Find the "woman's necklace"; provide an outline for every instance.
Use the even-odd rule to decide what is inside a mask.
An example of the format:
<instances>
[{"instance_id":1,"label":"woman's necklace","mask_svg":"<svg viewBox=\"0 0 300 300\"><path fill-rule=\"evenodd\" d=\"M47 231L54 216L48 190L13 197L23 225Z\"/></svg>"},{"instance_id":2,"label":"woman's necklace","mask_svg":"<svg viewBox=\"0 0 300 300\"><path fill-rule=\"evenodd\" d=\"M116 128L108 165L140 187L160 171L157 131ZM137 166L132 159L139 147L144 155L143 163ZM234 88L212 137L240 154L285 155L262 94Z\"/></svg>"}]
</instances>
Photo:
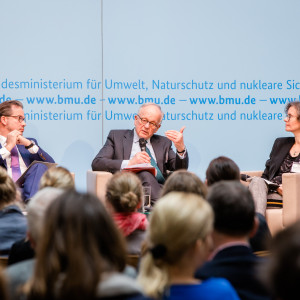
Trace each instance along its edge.
<instances>
[{"instance_id":1,"label":"woman's necklace","mask_svg":"<svg viewBox=\"0 0 300 300\"><path fill-rule=\"evenodd\" d=\"M294 157L299 155L300 153L300 152L296 147L295 145L293 148L293 149L292 153Z\"/></svg>"}]
</instances>

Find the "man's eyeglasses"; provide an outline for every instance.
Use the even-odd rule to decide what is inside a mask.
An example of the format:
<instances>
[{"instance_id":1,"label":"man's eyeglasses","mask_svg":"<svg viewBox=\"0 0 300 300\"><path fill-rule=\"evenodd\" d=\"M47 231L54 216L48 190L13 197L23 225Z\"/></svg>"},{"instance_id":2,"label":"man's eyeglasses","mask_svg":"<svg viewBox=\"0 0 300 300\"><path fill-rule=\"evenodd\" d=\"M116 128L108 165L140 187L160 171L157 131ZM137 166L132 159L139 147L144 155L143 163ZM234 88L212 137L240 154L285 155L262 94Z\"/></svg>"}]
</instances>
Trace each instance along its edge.
<instances>
[{"instance_id":1,"label":"man's eyeglasses","mask_svg":"<svg viewBox=\"0 0 300 300\"><path fill-rule=\"evenodd\" d=\"M12 115L3 115L6 117L10 117L17 118L20 123L24 122L22 121L26 122L26 121L25 117L17 115L16 116Z\"/></svg>"},{"instance_id":2,"label":"man's eyeglasses","mask_svg":"<svg viewBox=\"0 0 300 300\"><path fill-rule=\"evenodd\" d=\"M293 116L289 114L288 115L287 113L286 118L289 122L291 118L297 118L297 116Z\"/></svg>"},{"instance_id":3,"label":"man's eyeglasses","mask_svg":"<svg viewBox=\"0 0 300 300\"><path fill-rule=\"evenodd\" d=\"M151 122L146 119L147 118L141 118L137 113L137 117L138 116L140 120L143 125L149 124L149 127L154 128L152 129L157 128L159 127L159 124L154 123L156 122Z\"/></svg>"}]
</instances>

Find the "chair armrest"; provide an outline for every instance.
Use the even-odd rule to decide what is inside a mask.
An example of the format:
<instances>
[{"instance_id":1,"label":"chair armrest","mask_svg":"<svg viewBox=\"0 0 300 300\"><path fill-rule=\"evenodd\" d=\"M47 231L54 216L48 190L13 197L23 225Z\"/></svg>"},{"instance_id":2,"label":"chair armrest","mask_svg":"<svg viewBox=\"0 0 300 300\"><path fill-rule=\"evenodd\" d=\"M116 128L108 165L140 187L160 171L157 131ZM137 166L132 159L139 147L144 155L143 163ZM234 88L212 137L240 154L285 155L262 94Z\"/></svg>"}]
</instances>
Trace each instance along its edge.
<instances>
[{"instance_id":1,"label":"chair armrest","mask_svg":"<svg viewBox=\"0 0 300 300\"><path fill-rule=\"evenodd\" d=\"M240 171L241 174L246 174L252 177L261 177L261 176L263 173L263 171Z\"/></svg>"},{"instance_id":2,"label":"chair armrest","mask_svg":"<svg viewBox=\"0 0 300 300\"><path fill-rule=\"evenodd\" d=\"M240 174L246 174L252 177L261 177L261 176L263 173L263 171L240 171ZM240 181L243 185L248 187L249 186L249 182L243 181L242 180Z\"/></svg>"},{"instance_id":3,"label":"chair armrest","mask_svg":"<svg viewBox=\"0 0 300 300\"><path fill-rule=\"evenodd\" d=\"M87 192L96 195L101 201L105 201L106 185L109 180L112 176L112 173L103 171L96 171L88 170L87 173Z\"/></svg>"},{"instance_id":4,"label":"chair armrest","mask_svg":"<svg viewBox=\"0 0 300 300\"><path fill-rule=\"evenodd\" d=\"M300 219L300 173L284 173L282 177L283 193L283 226L285 227L289 225L299 219Z\"/></svg>"}]
</instances>

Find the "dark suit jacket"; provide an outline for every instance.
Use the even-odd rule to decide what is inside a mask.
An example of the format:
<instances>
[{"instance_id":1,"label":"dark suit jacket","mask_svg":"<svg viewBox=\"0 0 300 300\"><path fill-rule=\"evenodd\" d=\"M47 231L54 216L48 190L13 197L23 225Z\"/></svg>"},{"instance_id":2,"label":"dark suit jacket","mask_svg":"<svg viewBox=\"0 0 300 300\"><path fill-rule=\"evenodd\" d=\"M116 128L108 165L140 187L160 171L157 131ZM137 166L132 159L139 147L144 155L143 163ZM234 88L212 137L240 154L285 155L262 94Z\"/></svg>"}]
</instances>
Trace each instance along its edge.
<instances>
[{"instance_id":1,"label":"dark suit jacket","mask_svg":"<svg viewBox=\"0 0 300 300\"><path fill-rule=\"evenodd\" d=\"M274 143L270 154L270 158L266 161L266 167L262 175L262 177L268 180L272 180L275 176L279 169L284 159L295 142L295 138L293 137L283 137L281 138L277 138Z\"/></svg>"},{"instance_id":2,"label":"dark suit jacket","mask_svg":"<svg viewBox=\"0 0 300 300\"><path fill-rule=\"evenodd\" d=\"M119 171L123 160L129 160L132 148L134 132L133 130L111 130L103 147L95 157L92 163L92 169L95 171L107 171L113 173ZM179 169L188 169L188 156L187 152L185 159L180 159L172 149L172 142L165 137L157 135L153 135L150 140L157 160L157 164L163 175L165 178L167 175L167 170L172 171Z\"/></svg>"},{"instance_id":3,"label":"dark suit jacket","mask_svg":"<svg viewBox=\"0 0 300 300\"><path fill-rule=\"evenodd\" d=\"M267 300L271 298L263 286L257 278L257 275L261 272L256 269L265 259L256 256L249 247L241 245L227 247L217 253L215 257L210 261L206 262L202 267L197 270L196 274L196 278L202 279L202 280L213 277L222 277L227 279L233 286L242 300Z\"/></svg>"},{"instance_id":4,"label":"dark suit jacket","mask_svg":"<svg viewBox=\"0 0 300 300\"><path fill-rule=\"evenodd\" d=\"M43 161L47 162L54 163L54 161L52 157L39 147L39 149L37 153L35 154L31 154L26 148L25 150L25 146L21 145L17 145L17 147L22 157L24 162L27 167L34 161L36 160L39 161ZM1 155L0 158L0 166L6 169L7 169L6 161L2 159ZM38 145L37 141L35 139L31 138L26 138L28 139L35 142L36 145ZM0 148L2 148L1 144L0 143Z\"/></svg>"}]
</instances>

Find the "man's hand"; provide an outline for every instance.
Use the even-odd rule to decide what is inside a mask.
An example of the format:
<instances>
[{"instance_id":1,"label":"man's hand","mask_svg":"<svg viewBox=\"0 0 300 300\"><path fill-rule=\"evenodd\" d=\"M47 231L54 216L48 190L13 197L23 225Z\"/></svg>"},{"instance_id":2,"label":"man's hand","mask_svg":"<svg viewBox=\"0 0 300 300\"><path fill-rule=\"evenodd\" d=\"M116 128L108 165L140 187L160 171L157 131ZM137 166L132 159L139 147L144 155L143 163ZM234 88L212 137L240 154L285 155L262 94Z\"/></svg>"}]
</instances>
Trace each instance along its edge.
<instances>
[{"instance_id":1,"label":"man's hand","mask_svg":"<svg viewBox=\"0 0 300 300\"><path fill-rule=\"evenodd\" d=\"M24 137L23 135L19 135L17 140L17 144L23 145L25 146L29 146L32 142Z\"/></svg>"},{"instance_id":2,"label":"man's hand","mask_svg":"<svg viewBox=\"0 0 300 300\"><path fill-rule=\"evenodd\" d=\"M165 132L166 137L171 140L174 144L178 152L181 152L185 150L185 147L183 137L183 132L185 128L185 126L183 126L180 130L180 131L173 130L169 130Z\"/></svg>"},{"instance_id":3,"label":"man's hand","mask_svg":"<svg viewBox=\"0 0 300 300\"><path fill-rule=\"evenodd\" d=\"M150 163L151 159L149 155L148 156L147 152L143 151L141 152L136 153L134 157L130 160L129 161L128 166L135 165L135 164Z\"/></svg>"},{"instance_id":4,"label":"man's hand","mask_svg":"<svg viewBox=\"0 0 300 300\"><path fill-rule=\"evenodd\" d=\"M12 149L18 142L19 137L22 136L21 132L17 130L14 130L9 133L8 132L6 143L5 149L6 148L10 153Z\"/></svg>"}]
</instances>

